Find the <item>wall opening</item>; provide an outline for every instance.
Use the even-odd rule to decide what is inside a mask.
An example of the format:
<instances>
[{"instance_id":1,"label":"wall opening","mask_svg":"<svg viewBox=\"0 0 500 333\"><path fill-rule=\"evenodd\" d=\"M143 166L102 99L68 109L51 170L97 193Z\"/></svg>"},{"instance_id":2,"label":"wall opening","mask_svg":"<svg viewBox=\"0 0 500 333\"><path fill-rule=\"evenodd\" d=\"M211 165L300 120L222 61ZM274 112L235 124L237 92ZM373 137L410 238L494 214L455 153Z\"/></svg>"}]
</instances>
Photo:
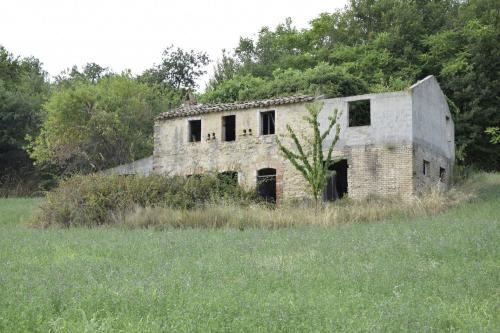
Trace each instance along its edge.
<instances>
[{"instance_id":1,"label":"wall opening","mask_svg":"<svg viewBox=\"0 0 500 333\"><path fill-rule=\"evenodd\" d=\"M265 168L258 170L257 175L257 191L261 197L265 199L265 201L276 203L276 169L272 168Z\"/></svg>"},{"instance_id":2,"label":"wall opening","mask_svg":"<svg viewBox=\"0 0 500 333\"><path fill-rule=\"evenodd\" d=\"M191 142L197 142L201 141L201 120L190 120L188 123L188 134L189 132L188 141Z\"/></svg>"},{"instance_id":3,"label":"wall opening","mask_svg":"<svg viewBox=\"0 0 500 333\"><path fill-rule=\"evenodd\" d=\"M447 141L450 142L452 141L452 135L451 124L451 120L450 116L445 116L446 132Z\"/></svg>"},{"instance_id":4,"label":"wall opening","mask_svg":"<svg viewBox=\"0 0 500 333\"><path fill-rule=\"evenodd\" d=\"M442 167L440 167L439 172L439 177L441 182L445 182L446 180L446 169Z\"/></svg>"},{"instance_id":5,"label":"wall opening","mask_svg":"<svg viewBox=\"0 0 500 333\"><path fill-rule=\"evenodd\" d=\"M364 126L369 126L371 123L370 99L365 100L360 100L348 102L348 113L349 127Z\"/></svg>"},{"instance_id":6,"label":"wall opening","mask_svg":"<svg viewBox=\"0 0 500 333\"><path fill-rule=\"evenodd\" d=\"M430 162L426 160L423 160L423 170L422 168L423 175L429 175L430 173Z\"/></svg>"},{"instance_id":7,"label":"wall opening","mask_svg":"<svg viewBox=\"0 0 500 333\"><path fill-rule=\"evenodd\" d=\"M229 115L231 116L226 116L222 117L222 140L225 141L235 141L236 137L236 116L234 115Z\"/></svg>"},{"instance_id":8,"label":"wall opening","mask_svg":"<svg viewBox=\"0 0 500 333\"><path fill-rule=\"evenodd\" d=\"M267 112L262 112L260 113L261 119L261 135L268 135L275 134L275 111L265 111Z\"/></svg>"},{"instance_id":9,"label":"wall opening","mask_svg":"<svg viewBox=\"0 0 500 333\"><path fill-rule=\"evenodd\" d=\"M323 201L334 201L343 198L348 192L348 164L346 159L343 159L329 167L330 174L327 181L323 194Z\"/></svg>"},{"instance_id":10,"label":"wall opening","mask_svg":"<svg viewBox=\"0 0 500 333\"><path fill-rule=\"evenodd\" d=\"M226 171L217 174L218 179L222 182L223 185L236 186L238 183L238 172L234 171Z\"/></svg>"}]
</instances>

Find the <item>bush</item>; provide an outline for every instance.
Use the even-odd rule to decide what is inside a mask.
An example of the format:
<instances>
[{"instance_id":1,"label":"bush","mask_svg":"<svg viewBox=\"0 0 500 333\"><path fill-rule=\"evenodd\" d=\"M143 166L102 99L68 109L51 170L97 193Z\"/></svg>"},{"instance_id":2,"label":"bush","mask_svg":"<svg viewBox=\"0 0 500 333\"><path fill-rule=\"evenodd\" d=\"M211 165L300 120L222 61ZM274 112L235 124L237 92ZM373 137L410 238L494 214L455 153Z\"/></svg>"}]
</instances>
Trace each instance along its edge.
<instances>
[{"instance_id":1,"label":"bush","mask_svg":"<svg viewBox=\"0 0 500 333\"><path fill-rule=\"evenodd\" d=\"M257 196L253 191L247 191L223 178L212 175L195 176L191 177L168 177L159 175L141 176L123 176L100 174L77 175L61 182L57 188L47 194L46 199L40 206L39 212L35 217L34 224L42 226L58 225L63 226L95 226L113 223L114 217L128 211L133 207L166 207L178 209L190 209L208 202L214 203L220 201L234 201L240 203L246 203L256 200Z\"/></svg>"},{"instance_id":2,"label":"bush","mask_svg":"<svg viewBox=\"0 0 500 333\"><path fill-rule=\"evenodd\" d=\"M212 175L195 176L187 178L156 175L145 177L128 177L98 174L73 177L60 183L59 187L47 194L32 224L39 227L58 226L92 226L109 225L128 228L152 228L157 230L184 228L206 228L210 229L227 228L243 229L254 228L275 229L289 227L320 226L327 227L342 224L375 221L398 217L408 218L431 215L475 198L480 188L484 191L484 186L489 178L488 174L476 173L465 180L458 186L445 193L435 189L411 201L396 196L388 197L371 196L361 200L345 199L323 205L316 215L313 203L308 201L285 202L278 205L270 205L260 201L255 191L247 191L238 186L230 179Z\"/></svg>"},{"instance_id":3,"label":"bush","mask_svg":"<svg viewBox=\"0 0 500 333\"><path fill-rule=\"evenodd\" d=\"M203 206L187 210L182 210L165 207L134 207L120 215L114 216L114 225L129 228L152 228L156 230L193 228L212 229L225 228L244 229L253 228L274 229L311 226L328 227L345 224L375 221L398 217L410 218L435 214L448 208L467 201L474 197L474 189L464 192L455 189L447 192L442 192L435 190L428 192L422 197L410 201L397 197L380 197L372 196L362 200L343 199L337 202L324 204L316 215L312 202L293 203L291 202L272 207L259 203L242 206L226 202L209 203Z\"/></svg>"}]
</instances>

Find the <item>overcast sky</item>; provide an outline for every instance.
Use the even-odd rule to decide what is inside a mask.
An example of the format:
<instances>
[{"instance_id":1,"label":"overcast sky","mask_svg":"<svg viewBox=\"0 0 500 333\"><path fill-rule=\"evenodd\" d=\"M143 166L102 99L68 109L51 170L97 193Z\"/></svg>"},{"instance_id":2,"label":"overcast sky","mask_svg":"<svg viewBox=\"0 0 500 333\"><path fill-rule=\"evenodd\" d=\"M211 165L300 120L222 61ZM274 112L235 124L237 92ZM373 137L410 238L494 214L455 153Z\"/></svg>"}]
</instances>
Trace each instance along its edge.
<instances>
[{"instance_id":1,"label":"overcast sky","mask_svg":"<svg viewBox=\"0 0 500 333\"><path fill-rule=\"evenodd\" d=\"M295 25L300 28L307 27L309 21L322 12L331 12L338 8L344 7L346 0L329 1L325 0L190 0L177 1L143 0L138 1L126 0L0 0L0 44L16 55L27 56L33 55L44 63L44 69L53 76L74 65L80 66L88 62L94 62L118 72L130 68L135 75L159 62L163 48L171 44L186 49L193 49L207 52L213 61L219 57L223 48L231 50L236 46L240 36L253 37L261 26L273 27L284 21L286 17L291 17Z\"/></svg>"}]
</instances>

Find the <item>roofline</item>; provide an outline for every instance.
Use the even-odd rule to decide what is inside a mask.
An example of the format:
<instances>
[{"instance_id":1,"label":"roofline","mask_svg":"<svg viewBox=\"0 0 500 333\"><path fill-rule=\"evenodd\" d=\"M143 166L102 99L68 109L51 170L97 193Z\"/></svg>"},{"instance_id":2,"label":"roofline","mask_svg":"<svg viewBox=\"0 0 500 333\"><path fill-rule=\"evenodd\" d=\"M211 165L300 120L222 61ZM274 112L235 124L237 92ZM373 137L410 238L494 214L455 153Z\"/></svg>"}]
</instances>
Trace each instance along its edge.
<instances>
[{"instance_id":1,"label":"roofline","mask_svg":"<svg viewBox=\"0 0 500 333\"><path fill-rule=\"evenodd\" d=\"M309 95L299 95L297 96L292 96L250 101L230 103L206 104L201 104L184 106L162 113L155 118L155 122L169 119L189 117L208 113L223 112L265 107L304 103L319 99L323 99L323 96L316 97Z\"/></svg>"}]
</instances>

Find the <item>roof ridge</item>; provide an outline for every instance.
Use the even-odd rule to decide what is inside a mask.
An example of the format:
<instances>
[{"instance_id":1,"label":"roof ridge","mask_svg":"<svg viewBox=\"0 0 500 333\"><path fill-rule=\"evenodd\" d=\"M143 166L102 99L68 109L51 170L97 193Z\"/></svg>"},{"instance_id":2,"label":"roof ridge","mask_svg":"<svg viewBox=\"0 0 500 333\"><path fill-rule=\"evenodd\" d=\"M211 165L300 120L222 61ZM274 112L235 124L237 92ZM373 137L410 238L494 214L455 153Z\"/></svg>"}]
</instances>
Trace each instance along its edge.
<instances>
[{"instance_id":1,"label":"roof ridge","mask_svg":"<svg viewBox=\"0 0 500 333\"><path fill-rule=\"evenodd\" d=\"M155 119L155 121L163 120L173 118L189 116L213 112L218 112L240 110L252 108L263 107L278 105L291 104L311 101L315 99L315 97L310 95L296 95L294 96L288 96L258 100L237 102L223 103L184 105L160 114Z\"/></svg>"}]
</instances>

